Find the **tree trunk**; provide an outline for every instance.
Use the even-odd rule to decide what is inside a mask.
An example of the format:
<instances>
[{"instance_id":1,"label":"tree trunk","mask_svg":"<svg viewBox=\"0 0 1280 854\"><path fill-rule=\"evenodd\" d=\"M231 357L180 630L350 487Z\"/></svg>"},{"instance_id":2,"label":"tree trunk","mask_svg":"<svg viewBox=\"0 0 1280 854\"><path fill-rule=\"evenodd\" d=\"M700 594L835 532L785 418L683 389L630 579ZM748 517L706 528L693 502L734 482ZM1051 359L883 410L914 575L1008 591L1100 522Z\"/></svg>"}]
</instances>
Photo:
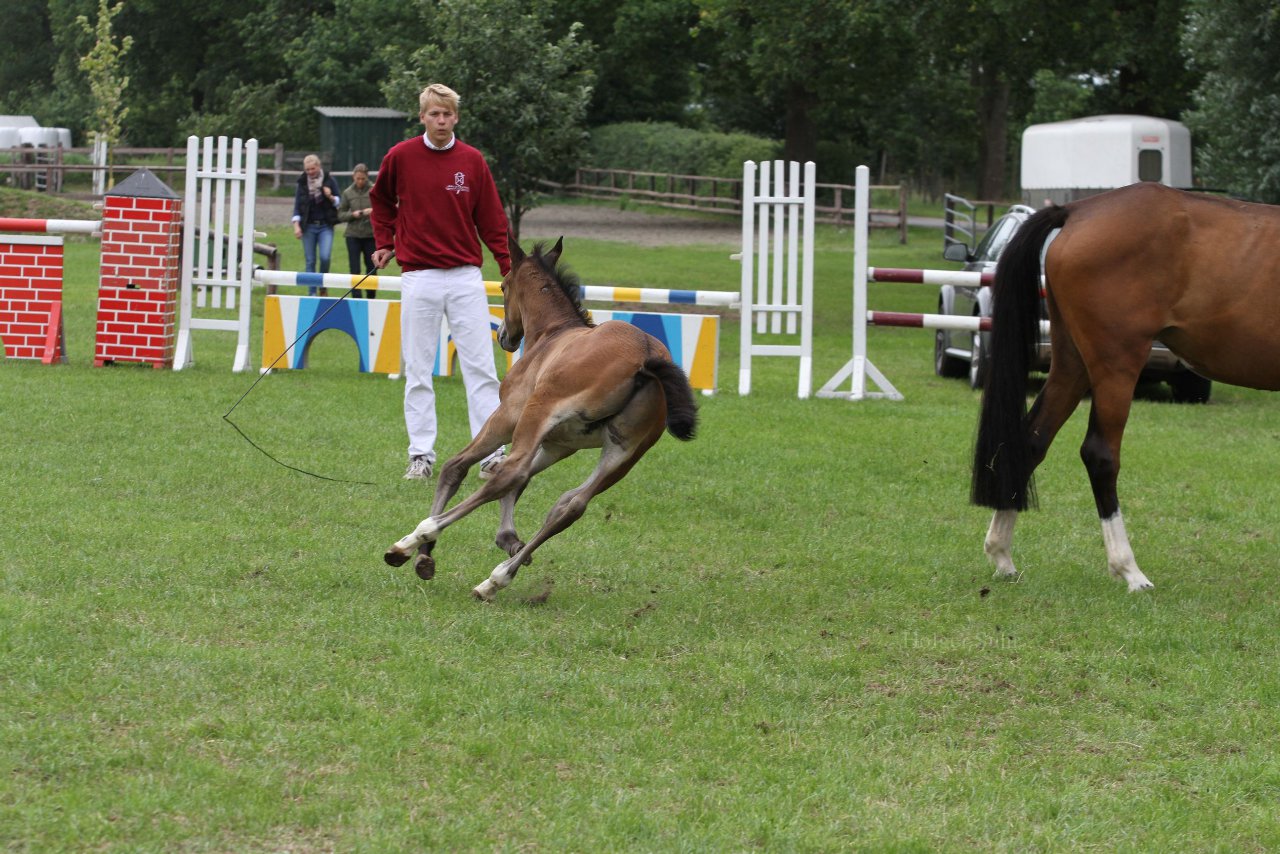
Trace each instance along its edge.
<instances>
[{"instance_id":1,"label":"tree trunk","mask_svg":"<svg viewBox=\"0 0 1280 854\"><path fill-rule=\"evenodd\" d=\"M817 132L812 120L812 108L816 100L812 92L799 83L793 83L788 86L784 151L784 159L791 161L804 162L816 159Z\"/></svg>"},{"instance_id":2,"label":"tree trunk","mask_svg":"<svg viewBox=\"0 0 1280 854\"><path fill-rule=\"evenodd\" d=\"M980 65L974 72L979 98L977 112L981 134L979 142L979 166L978 197L984 200L1000 200L1005 198L1005 186L1010 88L1007 78L999 68L988 65Z\"/></svg>"},{"instance_id":3,"label":"tree trunk","mask_svg":"<svg viewBox=\"0 0 1280 854\"><path fill-rule=\"evenodd\" d=\"M520 228L523 215L526 211L525 207L518 203L507 203L506 208L510 237L519 245L520 237Z\"/></svg>"}]
</instances>

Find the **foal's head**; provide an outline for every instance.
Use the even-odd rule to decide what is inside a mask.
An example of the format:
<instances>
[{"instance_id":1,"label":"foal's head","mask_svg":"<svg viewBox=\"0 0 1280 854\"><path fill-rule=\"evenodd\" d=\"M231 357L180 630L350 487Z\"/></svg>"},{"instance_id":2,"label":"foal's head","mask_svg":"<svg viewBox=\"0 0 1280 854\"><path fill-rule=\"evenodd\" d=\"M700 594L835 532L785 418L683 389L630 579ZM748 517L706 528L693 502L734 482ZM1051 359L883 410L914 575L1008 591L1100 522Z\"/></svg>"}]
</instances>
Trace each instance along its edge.
<instances>
[{"instance_id":1,"label":"foal's head","mask_svg":"<svg viewBox=\"0 0 1280 854\"><path fill-rule=\"evenodd\" d=\"M528 331L539 331L549 324L568 321L573 325L592 325L589 315L581 306L579 280L559 263L562 247L562 238L548 251L544 252L542 243L535 244L532 254L526 255L514 239L509 237L508 244L511 257L511 268L501 285L504 302L504 319L498 331L499 345L509 352L515 352Z\"/></svg>"}]
</instances>

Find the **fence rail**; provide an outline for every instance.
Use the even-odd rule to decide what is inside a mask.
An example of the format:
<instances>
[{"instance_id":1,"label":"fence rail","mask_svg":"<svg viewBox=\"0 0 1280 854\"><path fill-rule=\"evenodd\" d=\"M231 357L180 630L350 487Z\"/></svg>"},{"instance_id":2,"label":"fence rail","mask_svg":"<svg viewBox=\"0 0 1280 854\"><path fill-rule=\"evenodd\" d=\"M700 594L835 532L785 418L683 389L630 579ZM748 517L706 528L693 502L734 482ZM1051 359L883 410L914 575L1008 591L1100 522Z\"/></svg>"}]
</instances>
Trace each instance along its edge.
<instances>
[{"instance_id":1,"label":"fence rail","mask_svg":"<svg viewBox=\"0 0 1280 854\"><path fill-rule=\"evenodd\" d=\"M541 182L549 191L584 198L615 200L626 198L664 208L741 216L742 179L616 169L579 167L571 183ZM22 188L62 192L68 175L99 171L92 161L92 148L0 148L0 174L8 173L13 184ZM144 166L156 173L182 173L186 167L186 148L142 147L116 147L111 150L113 172L119 174ZM302 171L302 159L307 152L286 150L278 143L270 149L260 149L257 171L262 188L269 180L271 190L290 185ZM896 228L901 243L907 243L906 187L899 185L874 185L870 189L877 198L891 200L892 207L871 207L869 214L871 228ZM853 185L818 183L815 211L818 221L852 225L854 214ZM350 172L333 172L334 177L349 178Z\"/></svg>"},{"instance_id":2,"label":"fence rail","mask_svg":"<svg viewBox=\"0 0 1280 854\"><path fill-rule=\"evenodd\" d=\"M580 167L576 170L572 183L542 182L551 190L582 198L617 200L625 198L665 208L741 216L742 182L741 178L730 178L616 169ZM854 213L854 185L818 183L815 210L818 221L852 225ZM900 185L876 185L869 189L883 197L887 195L894 199L895 207L873 208L869 210L871 227L898 229L900 243L907 243L906 189Z\"/></svg>"}]
</instances>

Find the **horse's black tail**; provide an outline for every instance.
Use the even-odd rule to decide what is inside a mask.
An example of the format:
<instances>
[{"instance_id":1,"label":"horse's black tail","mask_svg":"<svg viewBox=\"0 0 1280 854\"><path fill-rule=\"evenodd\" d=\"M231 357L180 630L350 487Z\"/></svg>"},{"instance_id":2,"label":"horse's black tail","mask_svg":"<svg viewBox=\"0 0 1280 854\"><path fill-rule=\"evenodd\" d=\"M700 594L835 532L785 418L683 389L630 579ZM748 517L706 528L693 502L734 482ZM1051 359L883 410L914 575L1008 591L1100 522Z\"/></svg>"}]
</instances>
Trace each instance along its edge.
<instances>
[{"instance_id":1,"label":"horse's black tail","mask_svg":"<svg viewBox=\"0 0 1280 854\"><path fill-rule=\"evenodd\" d=\"M665 394L667 407L666 423L668 432L674 437L682 441L692 440L696 436L697 418L697 409L692 388L683 370L667 359L659 357L649 357L644 364L644 371L659 380Z\"/></svg>"},{"instance_id":2,"label":"horse's black tail","mask_svg":"<svg viewBox=\"0 0 1280 854\"><path fill-rule=\"evenodd\" d=\"M1032 450L1027 430L1027 380L1039 333L1040 309L1040 262L1042 247L1051 230L1062 227L1068 216L1067 208L1052 206L1029 217L999 257L994 283L990 365L983 395L975 447L971 487L971 502L996 509L1024 510L1035 503Z\"/></svg>"}]
</instances>

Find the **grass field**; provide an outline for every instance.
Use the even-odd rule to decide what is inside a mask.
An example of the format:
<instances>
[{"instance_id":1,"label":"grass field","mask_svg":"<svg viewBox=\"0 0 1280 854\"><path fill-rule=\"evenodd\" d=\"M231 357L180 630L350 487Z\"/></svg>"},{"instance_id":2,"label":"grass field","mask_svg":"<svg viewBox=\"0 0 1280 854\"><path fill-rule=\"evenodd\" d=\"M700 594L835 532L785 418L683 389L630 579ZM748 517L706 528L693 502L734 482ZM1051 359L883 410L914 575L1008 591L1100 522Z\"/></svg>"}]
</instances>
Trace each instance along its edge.
<instances>
[{"instance_id":1,"label":"grass field","mask_svg":"<svg viewBox=\"0 0 1280 854\"><path fill-rule=\"evenodd\" d=\"M1209 406L1175 407L1153 395L1134 404L1120 495L1139 562L1157 590L1134 596L1107 576L1099 527L1078 453L1085 412L1073 417L1040 473L1041 511L1023 517L1015 546L1022 582L994 582L980 548L989 514L967 504L967 462L979 398L962 383L933 377L928 332L872 329L870 357L906 396L905 402L796 401L794 360L758 360L753 395L737 396L737 328L724 325L719 395L701 399L701 435L688 445L665 438L618 487L599 497L578 524L546 545L492 606L468 595L502 557L491 543L497 508L480 510L441 538L434 582L383 565L381 552L425 516L430 488L405 480L400 383L355 372L355 346L337 334L318 337L309 370L269 376L235 413L243 429L292 465L376 486L317 481L272 465L221 420L256 375L231 373L231 336L197 334L195 367L180 374L131 365L91 368L97 245L71 243L66 308L70 366L0 363L0 454L5 512L0 535L0 841L7 850L274 851L570 850L577 851L1085 850L1264 851L1280 847L1276 565L1280 478L1274 398L1219 385ZM564 254L586 283L734 289L738 271L721 247L652 248L568 240ZM819 233L816 382L829 378L850 355L850 233ZM516 521L530 532L558 493L582 481L593 460L582 454L543 474L526 492ZM937 232L917 231L906 248L873 234L873 265L937 266ZM461 381L438 381L443 456L466 441ZM872 285L872 308L930 311L937 293L919 285ZM296 242L279 232L289 269L302 267Z\"/></svg>"}]
</instances>

